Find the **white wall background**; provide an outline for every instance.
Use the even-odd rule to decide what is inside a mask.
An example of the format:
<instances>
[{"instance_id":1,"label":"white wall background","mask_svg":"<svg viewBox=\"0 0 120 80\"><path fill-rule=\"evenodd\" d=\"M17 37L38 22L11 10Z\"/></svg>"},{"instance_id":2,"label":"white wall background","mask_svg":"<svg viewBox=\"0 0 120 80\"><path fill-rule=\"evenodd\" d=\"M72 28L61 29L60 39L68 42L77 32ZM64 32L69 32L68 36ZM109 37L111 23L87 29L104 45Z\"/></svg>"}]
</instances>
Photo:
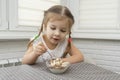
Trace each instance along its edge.
<instances>
[{"instance_id":1,"label":"white wall background","mask_svg":"<svg viewBox=\"0 0 120 80\"><path fill-rule=\"evenodd\" d=\"M19 58L23 57L24 52L25 53L27 46L26 48L28 41L29 40L1 40L0 43L0 61L2 59L15 58Z\"/></svg>"}]
</instances>

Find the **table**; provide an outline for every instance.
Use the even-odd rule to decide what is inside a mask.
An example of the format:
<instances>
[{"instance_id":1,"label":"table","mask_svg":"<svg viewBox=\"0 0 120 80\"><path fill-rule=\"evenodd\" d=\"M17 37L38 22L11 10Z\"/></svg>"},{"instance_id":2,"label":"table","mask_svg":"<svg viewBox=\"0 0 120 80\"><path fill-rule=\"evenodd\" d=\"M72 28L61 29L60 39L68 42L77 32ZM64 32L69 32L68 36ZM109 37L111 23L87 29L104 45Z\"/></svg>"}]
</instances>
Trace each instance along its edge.
<instances>
[{"instance_id":1,"label":"table","mask_svg":"<svg viewBox=\"0 0 120 80\"><path fill-rule=\"evenodd\" d=\"M120 80L120 74L115 73L111 71L104 69L95 65L83 62L79 63L73 64L69 67L65 73L61 74L54 74L49 71L45 64L46 63L39 62L41 63L37 63L34 65L25 65L15 66L3 68L0 68L0 80Z\"/></svg>"}]
</instances>

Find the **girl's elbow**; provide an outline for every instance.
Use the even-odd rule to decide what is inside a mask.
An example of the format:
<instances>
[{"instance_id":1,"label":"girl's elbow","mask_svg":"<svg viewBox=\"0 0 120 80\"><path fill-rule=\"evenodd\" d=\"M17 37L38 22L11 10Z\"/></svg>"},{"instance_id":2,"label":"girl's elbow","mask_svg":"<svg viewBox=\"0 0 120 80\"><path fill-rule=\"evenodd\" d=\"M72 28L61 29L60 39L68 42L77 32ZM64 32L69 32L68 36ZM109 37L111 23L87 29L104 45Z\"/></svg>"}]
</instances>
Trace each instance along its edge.
<instances>
[{"instance_id":1,"label":"girl's elbow","mask_svg":"<svg viewBox=\"0 0 120 80\"><path fill-rule=\"evenodd\" d=\"M22 64L34 65L33 64L35 63L24 59L22 59Z\"/></svg>"},{"instance_id":2,"label":"girl's elbow","mask_svg":"<svg viewBox=\"0 0 120 80\"><path fill-rule=\"evenodd\" d=\"M80 57L78 57L80 62L84 61L84 57L81 53L79 56Z\"/></svg>"}]
</instances>

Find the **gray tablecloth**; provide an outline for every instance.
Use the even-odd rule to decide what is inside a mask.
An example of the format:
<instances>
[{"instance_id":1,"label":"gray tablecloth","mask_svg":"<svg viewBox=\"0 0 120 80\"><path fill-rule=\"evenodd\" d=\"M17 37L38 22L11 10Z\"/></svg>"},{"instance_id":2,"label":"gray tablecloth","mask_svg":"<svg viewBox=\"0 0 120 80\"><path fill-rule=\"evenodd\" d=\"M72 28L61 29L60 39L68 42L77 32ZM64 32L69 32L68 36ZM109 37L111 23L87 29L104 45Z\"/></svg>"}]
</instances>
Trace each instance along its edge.
<instances>
[{"instance_id":1,"label":"gray tablecloth","mask_svg":"<svg viewBox=\"0 0 120 80\"><path fill-rule=\"evenodd\" d=\"M116 73L110 71L94 65L92 64L90 64L82 62L80 63L72 64L67 70L65 73L61 74L54 74L50 72L44 63L38 63L34 65L27 65L15 66L11 67L3 68L0 69L0 80L120 80L120 75Z\"/></svg>"}]
</instances>

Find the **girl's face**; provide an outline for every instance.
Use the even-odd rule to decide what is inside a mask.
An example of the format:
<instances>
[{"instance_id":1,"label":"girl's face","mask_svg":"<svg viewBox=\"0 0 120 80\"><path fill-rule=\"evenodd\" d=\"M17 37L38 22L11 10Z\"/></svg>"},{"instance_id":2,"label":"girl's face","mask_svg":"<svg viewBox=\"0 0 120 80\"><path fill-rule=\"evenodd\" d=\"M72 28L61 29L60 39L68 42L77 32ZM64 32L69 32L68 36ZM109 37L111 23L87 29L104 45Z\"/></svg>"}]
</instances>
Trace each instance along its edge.
<instances>
[{"instance_id":1,"label":"girl's face","mask_svg":"<svg viewBox=\"0 0 120 80\"><path fill-rule=\"evenodd\" d=\"M65 39L67 34L69 34L69 26L67 24L69 23L65 20L55 20L53 21L48 21L45 31L47 38L49 41L51 43L56 45L57 44Z\"/></svg>"}]
</instances>

